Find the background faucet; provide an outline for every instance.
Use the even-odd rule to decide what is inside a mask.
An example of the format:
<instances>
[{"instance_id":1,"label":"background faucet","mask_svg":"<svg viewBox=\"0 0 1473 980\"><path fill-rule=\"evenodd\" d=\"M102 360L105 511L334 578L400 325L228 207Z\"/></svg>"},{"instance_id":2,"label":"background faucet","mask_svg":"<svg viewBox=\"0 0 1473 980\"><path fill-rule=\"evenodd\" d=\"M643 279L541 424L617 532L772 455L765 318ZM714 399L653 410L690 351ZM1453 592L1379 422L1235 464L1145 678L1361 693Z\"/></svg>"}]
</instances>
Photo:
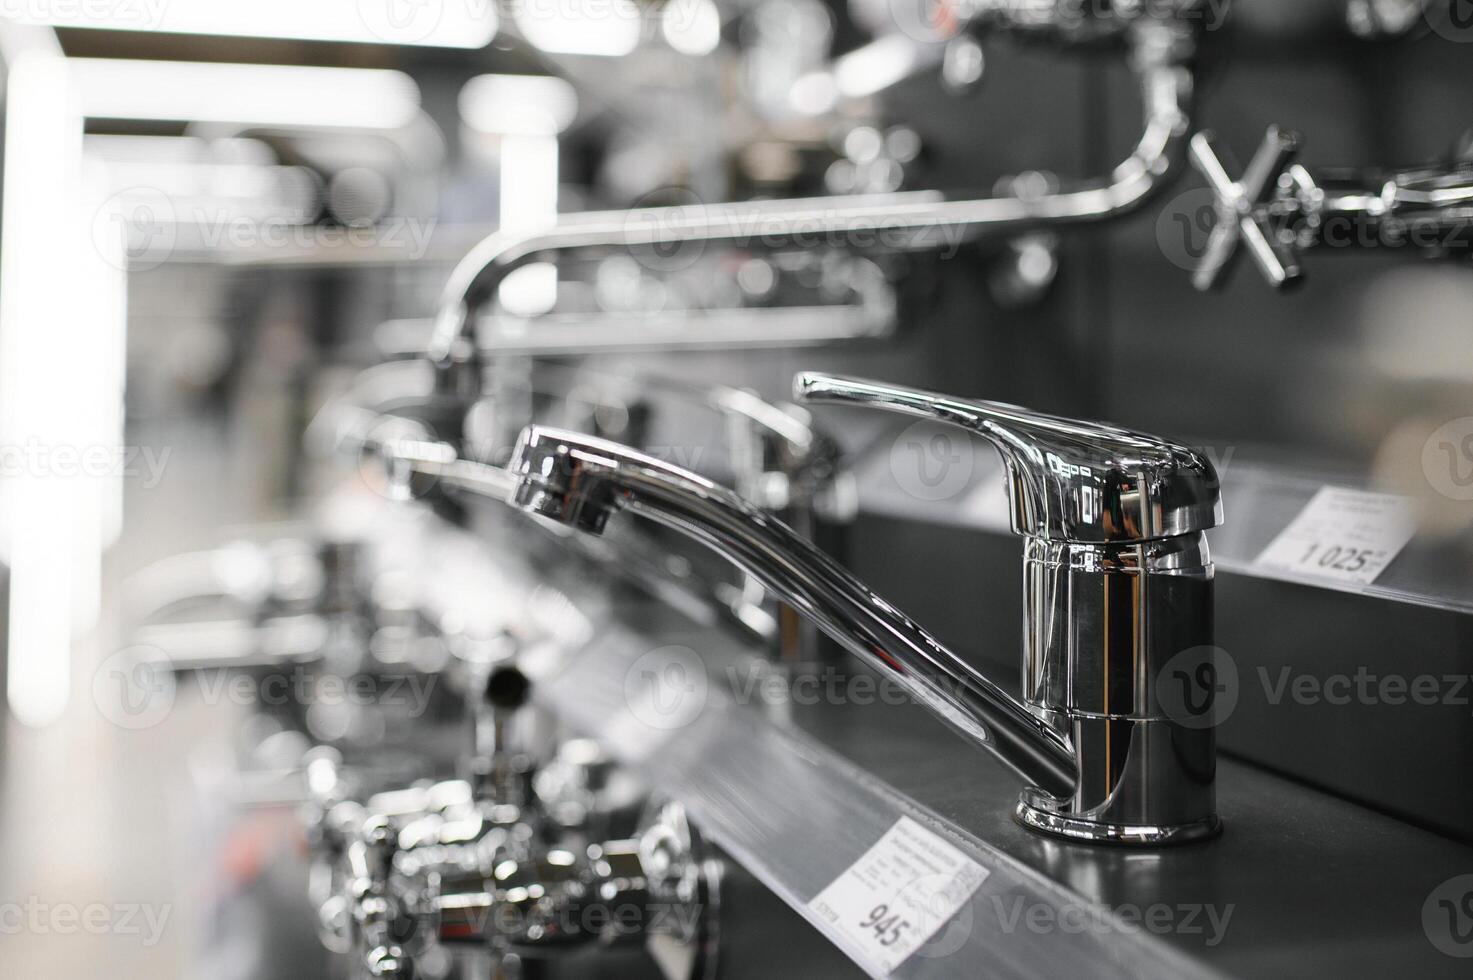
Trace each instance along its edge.
<instances>
[{"instance_id":1,"label":"background faucet","mask_svg":"<svg viewBox=\"0 0 1473 980\"><path fill-rule=\"evenodd\" d=\"M446 373L442 385L458 390L480 388L479 355L474 338L478 313L495 298L502 282L516 269L569 250L625 248L693 242L722 242L780 248L815 234L883 233L897 250L920 251L942 247L948 229L965 232L965 238L1106 220L1134 211L1176 174L1190 127L1190 105L1193 77L1187 65L1195 49L1195 35L1187 20L1171 17L1132 24L1111 17L1080 24L1077 32L1061 32L1053 16L1031 25L1029 17L999 10L986 20L988 28L1008 27L1055 42L1121 41L1140 84L1146 123L1130 155L1104 176L1036 197L1005 196L949 201L927 193L846 196L564 215L553 227L530 234L492 234L476 245L458 264L441 295L427 357Z\"/></svg>"},{"instance_id":2,"label":"background faucet","mask_svg":"<svg viewBox=\"0 0 1473 980\"><path fill-rule=\"evenodd\" d=\"M1426 253L1466 254L1470 243L1469 224L1473 206L1473 157L1466 134L1456 159L1449 163L1394 170L1310 169L1294 162L1303 142L1296 132L1272 125L1239 179L1229 176L1230 158L1211 131L1199 132L1190 140L1192 163L1207 181L1215 199L1212 232L1193 276L1193 284L1202 291L1223 286L1240 251L1246 251L1269 285L1281 289L1297 285L1304 276L1297 252L1312 246L1409 242Z\"/></svg>"},{"instance_id":3,"label":"background faucet","mask_svg":"<svg viewBox=\"0 0 1473 980\"><path fill-rule=\"evenodd\" d=\"M726 450L718 465L743 497L777 514L790 526L841 554L854 512L852 480L835 442L813 424L808 411L794 404L773 404L744 389L699 385L667 377L573 369L525 378L522 409L503 412L515 420L510 437L485 449L468 438L459 446L453 435L442 442L433 422L466 414L466 405L448 398L434 386L434 369L423 360L400 360L378 365L359 374L347 392L327 406L314 422L308 440L322 452L374 453L388 464L388 479L396 496L420 496L441 482L454 483L445 471L428 474L426 466L436 454L449 470L464 470L472 459L503 460L516 433L547 411L571 427L599 432L599 420L605 413L630 421L617 430L623 439L644 443L646 424L661 407L683 416L691 408L714 414L721 423ZM674 558L667 549L633 534L609 544L564 534L565 543L586 558L595 557L652 595L708 620L711 613L763 641L774 660L790 665L814 658L818 637L749 575L734 582L709 579L702 570Z\"/></svg>"}]
</instances>

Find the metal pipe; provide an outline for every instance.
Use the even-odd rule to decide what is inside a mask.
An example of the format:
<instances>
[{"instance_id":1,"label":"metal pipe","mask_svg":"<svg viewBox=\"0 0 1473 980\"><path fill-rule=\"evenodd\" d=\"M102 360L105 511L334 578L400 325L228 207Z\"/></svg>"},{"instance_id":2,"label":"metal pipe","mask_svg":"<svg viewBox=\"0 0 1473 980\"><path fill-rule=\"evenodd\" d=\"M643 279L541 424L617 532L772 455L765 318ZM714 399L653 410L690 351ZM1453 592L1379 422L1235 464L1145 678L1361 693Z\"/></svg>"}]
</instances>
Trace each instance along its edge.
<instances>
[{"instance_id":1,"label":"metal pipe","mask_svg":"<svg viewBox=\"0 0 1473 980\"><path fill-rule=\"evenodd\" d=\"M886 248L912 250L935 246L947 229L972 236L987 232L1016 232L1041 226L1105 220L1134 210L1177 171L1189 125L1192 76L1185 64L1192 48L1192 33L1181 23L1155 22L1138 24L1129 33L1130 59L1141 85L1146 120L1143 134L1131 154L1104 178L1083 182L1070 190L1028 198L1008 197L955 201L899 196L851 196L602 212L562 217L554 227L531 235L493 234L475 246L453 271L441 298L429 351L430 360L444 368L464 353L479 308L490 300L509 273L554 253L577 248L664 245L701 241L773 248L799 246L805 237L845 235L886 238Z\"/></svg>"},{"instance_id":2,"label":"metal pipe","mask_svg":"<svg viewBox=\"0 0 1473 980\"><path fill-rule=\"evenodd\" d=\"M1232 179L1226 153L1209 130L1197 133L1190 142L1193 165L1205 177L1216 200L1215 219L1207 247L1192 276L1195 287L1205 291L1224 284L1241 245L1271 286L1282 289L1299 283L1304 276L1297 252L1317 244L1338 247L1361 244L1411 245L1433 252L1464 252L1473 241L1473 163L1464 158L1445 165L1402 170L1309 169L1293 161L1303 142L1297 133L1272 125L1240 180Z\"/></svg>"}]
</instances>

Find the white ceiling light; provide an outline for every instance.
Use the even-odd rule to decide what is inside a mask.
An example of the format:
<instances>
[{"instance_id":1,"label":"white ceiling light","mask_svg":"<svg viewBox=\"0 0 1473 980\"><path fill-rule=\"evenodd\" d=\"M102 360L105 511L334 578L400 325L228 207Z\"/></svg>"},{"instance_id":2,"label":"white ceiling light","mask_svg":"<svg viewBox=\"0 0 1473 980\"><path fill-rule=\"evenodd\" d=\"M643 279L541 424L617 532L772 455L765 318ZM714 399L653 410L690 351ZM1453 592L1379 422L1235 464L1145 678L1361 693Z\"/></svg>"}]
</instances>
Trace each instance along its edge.
<instances>
[{"instance_id":1,"label":"white ceiling light","mask_svg":"<svg viewBox=\"0 0 1473 980\"><path fill-rule=\"evenodd\" d=\"M70 63L84 115L91 118L160 120L251 125L394 130L407 125L418 115L420 104L418 88L410 77L398 71L297 66L138 61L118 59L72 59Z\"/></svg>"},{"instance_id":2,"label":"white ceiling light","mask_svg":"<svg viewBox=\"0 0 1473 980\"><path fill-rule=\"evenodd\" d=\"M662 33L670 46L680 53L695 57L707 55L714 51L720 43L722 26L720 12L712 0L667 0L661 18Z\"/></svg>"},{"instance_id":3,"label":"white ceiling light","mask_svg":"<svg viewBox=\"0 0 1473 980\"><path fill-rule=\"evenodd\" d=\"M517 28L529 43L547 53L617 57L629 54L638 46L643 29L641 8L632 0L521 0L516 4L514 16Z\"/></svg>"},{"instance_id":4,"label":"white ceiling light","mask_svg":"<svg viewBox=\"0 0 1473 980\"><path fill-rule=\"evenodd\" d=\"M557 77L522 75L483 75L470 79L459 94L459 111L464 122L478 132L499 135L555 135L566 129L575 119L577 112L577 96L571 84Z\"/></svg>"},{"instance_id":5,"label":"white ceiling light","mask_svg":"<svg viewBox=\"0 0 1473 980\"><path fill-rule=\"evenodd\" d=\"M24 23L63 27L426 46L476 49L490 43L499 25L493 0L251 0L247 3L234 0L12 0L0 6L0 17Z\"/></svg>"}]
</instances>

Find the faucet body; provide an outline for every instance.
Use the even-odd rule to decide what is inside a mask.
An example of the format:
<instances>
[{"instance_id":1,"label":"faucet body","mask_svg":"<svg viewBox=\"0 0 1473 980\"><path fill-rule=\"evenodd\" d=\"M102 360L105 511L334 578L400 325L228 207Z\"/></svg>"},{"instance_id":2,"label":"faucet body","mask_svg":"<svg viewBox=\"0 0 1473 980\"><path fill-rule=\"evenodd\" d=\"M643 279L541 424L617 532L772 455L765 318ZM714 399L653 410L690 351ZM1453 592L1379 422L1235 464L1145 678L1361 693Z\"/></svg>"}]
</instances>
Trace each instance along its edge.
<instances>
[{"instance_id":1,"label":"faucet body","mask_svg":"<svg viewBox=\"0 0 1473 980\"><path fill-rule=\"evenodd\" d=\"M1215 747L1210 723L1182 715L1162 684L1175 677L1211 681L1212 570L1202 530L1220 520L1215 473L1199 454L1138 433L884 385L808 375L798 381L800 399L868 404L960 424L994 441L1006 459L1014 528L1024 535L1024 697L1009 695L800 535L724 487L616 444L534 425L524 432L510 467L518 480L509 500L524 510L596 535L615 511L628 510L700 541L754 575L849 652L887 675L967 737L984 746L1028 782L1016 814L1030 828L1071 839L1126 844L1164 844L1200 839L1218 832L1213 789ZM1210 706L1211 685L1203 697L1187 701Z\"/></svg>"},{"instance_id":2,"label":"faucet body","mask_svg":"<svg viewBox=\"0 0 1473 980\"><path fill-rule=\"evenodd\" d=\"M1195 836L1216 831L1214 808L1215 733L1210 724L1197 724L1181 710L1191 702L1209 718L1211 691L1179 698L1162 688L1180 680L1200 684L1199 666L1211 663L1213 632L1213 570L1204 536L1199 532L1148 542L1120 545L1067 544L1029 536L1024 545L1023 699L1031 711L1069 739L1077 777L1068 800L1025 790L1017 815L1023 823L1044 831L1085 838L1121 833L1146 837Z\"/></svg>"}]
</instances>

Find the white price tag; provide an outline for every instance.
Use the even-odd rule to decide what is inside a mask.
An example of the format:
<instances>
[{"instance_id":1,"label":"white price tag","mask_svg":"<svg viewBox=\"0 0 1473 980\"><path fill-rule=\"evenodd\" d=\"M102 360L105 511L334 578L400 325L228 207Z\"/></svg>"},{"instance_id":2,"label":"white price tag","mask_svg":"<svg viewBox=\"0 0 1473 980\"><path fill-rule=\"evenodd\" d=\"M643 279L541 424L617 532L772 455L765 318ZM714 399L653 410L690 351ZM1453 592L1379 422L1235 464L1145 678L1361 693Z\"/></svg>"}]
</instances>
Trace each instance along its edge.
<instances>
[{"instance_id":1,"label":"white price tag","mask_svg":"<svg viewBox=\"0 0 1473 980\"><path fill-rule=\"evenodd\" d=\"M888 975L935 936L923 955L948 955L963 946L971 920L955 922L945 934L936 935L967 902L990 873L949 843L907 817L902 817L876 844L808 904L828 927L828 931L841 945Z\"/></svg>"},{"instance_id":2,"label":"white price tag","mask_svg":"<svg viewBox=\"0 0 1473 980\"><path fill-rule=\"evenodd\" d=\"M1257 564L1298 574L1361 584L1372 583L1415 534L1416 522L1408 500L1398 496L1324 486L1291 523L1260 553Z\"/></svg>"}]
</instances>

